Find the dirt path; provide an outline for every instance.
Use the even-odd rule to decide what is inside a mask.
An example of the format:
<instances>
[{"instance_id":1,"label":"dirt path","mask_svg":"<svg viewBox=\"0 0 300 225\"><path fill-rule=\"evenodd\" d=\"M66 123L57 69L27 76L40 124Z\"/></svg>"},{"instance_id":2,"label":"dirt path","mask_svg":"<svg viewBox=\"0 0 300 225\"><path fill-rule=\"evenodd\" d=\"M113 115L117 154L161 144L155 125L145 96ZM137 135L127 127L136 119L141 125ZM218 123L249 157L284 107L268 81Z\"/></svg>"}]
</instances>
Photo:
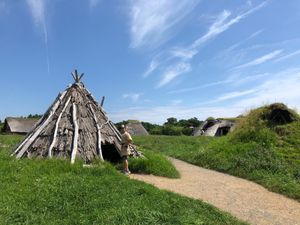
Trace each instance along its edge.
<instances>
[{"instance_id":1,"label":"dirt path","mask_svg":"<svg viewBox=\"0 0 300 225\"><path fill-rule=\"evenodd\" d=\"M240 219L249 222L250 224L265 225L300 225L300 204L296 201L287 198L283 196L269 191L259 185L249 181L192 165L182 161L170 158L170 159L182 176L180 179L171 179L153 176L151 175L140 175L134 174L130 175L131 178L143 181L154 185L159 188L171 191L193 198L202 200L222 210L230 213Z\"/></svg>"}]
</instances>

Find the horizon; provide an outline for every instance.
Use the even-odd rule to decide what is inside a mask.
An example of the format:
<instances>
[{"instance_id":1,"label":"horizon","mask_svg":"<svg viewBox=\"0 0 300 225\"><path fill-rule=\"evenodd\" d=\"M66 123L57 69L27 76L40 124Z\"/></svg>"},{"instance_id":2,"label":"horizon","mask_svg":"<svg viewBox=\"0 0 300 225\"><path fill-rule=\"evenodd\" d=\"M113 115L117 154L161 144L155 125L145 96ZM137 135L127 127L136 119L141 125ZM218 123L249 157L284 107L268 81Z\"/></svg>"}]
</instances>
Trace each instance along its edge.
<instances>
[{"instance_id":1,"label":"horizon","mask_svg":"<svg viewBox=\"0 0 300 225\"><path fill-rule=\"evenodd\" d=\"M0 0L0 58L2 73L1 78L0 99L1 105L0 118L3 122L6 117L26 116L30 114L43 114L57 97L73 80L71 73L76 69L85 76L81 80L99 103L105 95L104 109L112 121L135 120L161 124L168 118L187 119L195 117L203 121L208 117L235 117L257 107L276 102L281 102L299 112L300 108L300 32L296 29L300 21L300 3L295 0L283 3L272 0L261 1L255 0L234 1L185 0L180 1L168 0L107 1L95 0L70 2L65 0L32 0L18 1Z\"/></svg>"}]
</instances>

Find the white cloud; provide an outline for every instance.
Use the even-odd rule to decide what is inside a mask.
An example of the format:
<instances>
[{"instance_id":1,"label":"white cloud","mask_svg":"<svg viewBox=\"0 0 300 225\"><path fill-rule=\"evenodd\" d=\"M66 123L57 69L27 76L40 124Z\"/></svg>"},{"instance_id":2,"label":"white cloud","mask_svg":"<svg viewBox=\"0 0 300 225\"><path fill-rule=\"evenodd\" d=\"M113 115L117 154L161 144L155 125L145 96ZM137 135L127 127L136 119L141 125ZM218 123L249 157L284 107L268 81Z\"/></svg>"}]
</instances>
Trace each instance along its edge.
<instances>
[{"instance_id":1,"label":"white cloud","mask_svg":"<svg viewBox=\"0 0 300 225\"><path fill-rule=\"evenodd\" d=\"M99 3L103 0L89 0L89 4L91 8L93 8L97 6L99 4L101 4Z\"/></svg>"},{"instance_id":2,"label":"white cloud","mask_svg":"<svg viewBox=\"0 0 300 225\"><path fill-rule=\"evenodd\" d=\"M148 47L158 43L170 37L167 37L169 31L177 24L187 15L192 11L199 2L199 0L183 0L179 1L167 0L132 0L130 7L130 21L131 43L131 48L137 48L146 46Z\"/></svg>"},{"instance_id":3,"label":"white cloud","mask_svg":"<svg viewBox=\"0 0 300 225\"><path fill-rule=\"evenodd\" d=\"M300 103L299 101L300 97L300 93L299 89L300 85L300 68L294 68L296 69L291 69L274 74L273 77L261 84L260 86L256 87L256 91L253 95L238 101L234 104L237 105L247 107L255 107L260 105L264 103L281 102L288 104L293 107L296 107L299 111L300 107Z\"/></svg>"},{"instance_id":4,"label":"white cloud","mask_svg":"<svg viewBox=\"0 0 300 225\"><path fill-rule=\"evenodd\" d=\"M149 76L159 65L158 61L154 59L153 59L150 64L148 68L144 73L143 76L145 78Z\"/></svg>"},{"instance_id":5,"label":"white cloud","mask_svg":"<svg viewBox=\"0 0 300 225\"><path fill-rule=\"evenodd\" d=\"M43 27L45 24L45 14L46 0L26 0L32 15L35 23L36 23L36 25Z\"/></svg>"},{"instance_id":6,"label":"white cloud","mask_svg":"<svg viewBox=\"0 0 300 225\"><path fill-rule=\"evenodd\" d=\"M206 88L220 85L227 84L232 84L236 86L255 81L267 76L271 74L268 73L264 73L262 74L258 74L247 76L242 77L240 76L231 76L228 78L224 80L208 83L202 85L186 88L173 90L173 91L168 92L168 94L176 94L190 92Z\"/></svg>"},{"instance_id":7,"label":"white cloud","mask_svg":"<svg viewBox=\"0 0 300 225\"><path fill-rule=\"evenodd\" d=\"M277 56L283 51L281 50L276 50L272 52L260 57L249 62L238 66L233 68L234 69L240 69L252 66L259 65L266 62L271 60L275 58Z\"/></svg>"},{"instance_id":8,"label":"white cloud","mask_svg":"<svg viewBox=\"0 0 300 225\"><path fill-rule=\"evenodd\" d=\"M48 74L50 74L50 62L49 57L48 38L48 31L47 31L45 10L46 8L47 0L26 0L26 1L28 5L35 24L37 26L41 29L42 29L46 51L46 58Z\"/></svg>"},{"instance_id":9,"label":"white cloud","mask_svg":"<svg viewBox=\"0 0 300 225\"><path fill-rule=\"evenodd\" d=\"M200 46L202 44L222 33L227 30L233 25L239 22L247 17L251 14L255 12L263 7L267 4L267 1L263 2L257 6L229 20L228 20L232 13L226 10L225 10L218 16L216 20L210 27L207 33L200 38L195 41L192 45L192 48L196 48Z\"/></svg>"},{"instance_id":10,"label":"white cloud","mask_svg":"<svg viewBox=\"0 0 300 225\"><path fill-rule=\"evenodd\" d=\"M171 105L173 105L173 106L181 104L183 101L180 99L175 99L171 101Z\"/></svg>"},{"instance_id":11,"label":"white cloud","mask_svg":"<svg viewBox=\"0 0 300 225\"><path fill-rule=\"evenodd\" d=\"M183 59L183 60L185 59L189 60L187 59L192 59L198 52L194 49L185 49L179 48L175 48L171 50L170 53L173 57L177 57Z\"/></svg>"},{"instance_id":12,"label":"white cloud","mask_svg":"<svg viewBox=\"0 0 300 225\"><path fill-rule=\"evenodd\" d=\"M138 101L140 98L142 94L140 93L125 93L127 94L123 94L122 97L125 99L129 98L130 99L134 102Z\"/></svg>"},{"instance_id":13,"label":"white cloud","mask_svg":"<svg viewBox=\"0 0 300 225\"><path fill-rule=\"evenodd\" d=\"M248 95L257 91L256 89L250 89L252 90L241 91L237 91L226 93L214 100L211 102L218 102L227 100L240 97L243 96Z\"/></svg>"},{"instance_id":14,"label":"white cloud","mask_svg":"<svg viewBox=\"0 0 300 225\"><path fill-rule=\"evenodd\" d=\"M191 67L190 64L182 62L180 62L175 65L173 65L166 69L164 73L162 78L157 87L161 87L167 84L180 75L191 71Z\"/></svg>"},{"instance_id":15,"label":"white cloud","mask_svg":"<svg viewBox=\"0 0 300 225\"><path fill-rule=\"evenodd\" d=\"M274 62L278 62L284 60L285 60L292 57L300 54L300 50L298 50L293 52L289 54L288 54L276 59L275 61L274 59Z\"/></svg>"},{"instance_id":16,"label":"white cloud","mask_svg":"<svg viewBox=\"0 0 300 225\"><path fill-rule=\"evenodd\" d=\"M196 40L191 44L188 47L182 48L177 47L173 48L169 51L171 59L177 58L179 60L172 65L170 65L164 70L163 75L158 87L162 87L170 82L175 78L181 74L190 71L191 67L189 61L191 61L195 55L197 55L201 46L201 45L214 38L228 29L233 25L239 22L251 14L265 6L267 3L266 1L253 8L230 19L232 13L226 10L219 14L216 18L205 34ZM183 65L181 64L189 65L188 70L178 70L178 65ZM147 70L147 76L153 71ZM259 34L261 31L254 34L253 33L253 37ZM165 63L169 61L169 60L165 60ZM170 68L174 68L171 71Z\"/></svg>"}]
</instances>

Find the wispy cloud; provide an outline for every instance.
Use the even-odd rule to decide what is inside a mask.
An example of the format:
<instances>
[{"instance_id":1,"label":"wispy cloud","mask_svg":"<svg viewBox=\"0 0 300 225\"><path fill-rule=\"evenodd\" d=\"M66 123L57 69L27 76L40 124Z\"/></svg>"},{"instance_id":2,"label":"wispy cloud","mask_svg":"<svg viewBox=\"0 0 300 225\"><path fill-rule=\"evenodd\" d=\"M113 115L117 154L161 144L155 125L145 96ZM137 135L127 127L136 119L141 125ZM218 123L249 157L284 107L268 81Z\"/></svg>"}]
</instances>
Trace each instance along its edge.
<instances>
[{"instance_id":1,"label":"wispy cloud","mask_svg":"<svg viewBox=\"0 0 300 225\"><path fill-rule=\"evenodd\" d=\"M180 99L175 99L171 101L171 105L173 105L173 106L181 104L183 101Z\"/></svg>"},{"instance_id":2,"label":"wispy cloud","mask_svg":"<svg viewBox=\"0 0 300 225\"><path fill-rule=\"evenodd\" d=\"M146 78L156 69L159 65L158 61L155 59L153 59L150 64L147 70L144 72L143 77Z\"/></svg>"},{"instance_id":3,"label":"wispy cloud","mask_svg":"<svg viewBox=\"0 0 300 225\"><path fill-rule=\"evenodd\" d=\"M251 8L251 9L236 16L232 17L232 12L225 10L217 16L213 23L211 24L206 33L186 47L174 47L168 51L169 55L162 65L160 66L165 68L163 71L163 75L160 82L159 81L158 87L161 87L167 84L180 75L180 74L188 72L192 70L190 61L199 53L200 48L203 44L216 37L227 30L233 25L239 23L243 19L247 18L251 14L264 7L268 3L265 1L255 7ZM178 70L178 65L189 65L188 69ZM149 75L152 71L148 69L146 74ZM253 36L257 35L262 31L260 31L253 35ZM170 72L170 68L174 68L173 71ZM173 62L170 65L169 62Z\"/></svg>"},{"instance_id":4,"label":"wispy cloud","mask_svg":"<svg viewBox=\"0 0 300 225\"><path fill-rule=\"evenodd\" d=\"M211 102L218 102L228 100L235 98L241 97L247 95L248 95L257 91L256 89L249 89L251 90L241 91L237 91L226 93L214 100Z\"/></svg>"},{"instance_id":5,"label":"wispy cloud","mask_svg":"<svg viewBox=\"0 0 300 225\"><path fill-rule=\"evenodd\" d=\"M235 69L240 69L252 66L259 65L266 62L271 60L275 58L277 56L283 51L281 50L276 50L272 52L260 57L253 60L249 62L238 66L233 68L233 69L237 70Z\"/></svg>"},{"instance_id":6,"label":"wispy cloud","mask_svg":"<svg viewBox=\"0 0 300 225\"><path fill-rule=\"evenodd\" d=\"M138 101L142 95L141 93L125 93L127 94L123 94L122 97L125 99L129 98L130 99L134 102Z\"/></svg>"},{"instance_id":7,"label":"wispy cloud","mask_svg":"<svg viewBox=\"0 0 300 225\"><path fill-rule=\"evenodd\" d=\"M166 0L137 0L131 1L130 8L130 21L131 43L131 48L147 47L152 46L165 40L169 38L167 33L177 24L191 12L199 2L199 0L184 0L180 1Z\"/></svg>"},{"instance_id":8,"label":"wispy cloud","mask_svg":"<svg viewBox=\"0 0 300 225\"><path fill-rule=\"evenodd\" d=\"M179 64L173 65L171 67L167 68L163 74L162 78L157 87L161 87L164 86L169 83L178 76L191 71L191 67L190 64L182 62L177 63Z\"/></svg>"},{"instance_id":9,"label":"wispy cloud","mask_svg":"<svg viewBox=\"0 0 300 225\"><path fill-rule=\"evenodd\" d=\"M285 60L300 54L300 49L291 53L278 58L273 61L276 62L277 62Z\"/></svg>"},{"instance_id":10,"label":"wispy cloud","mask_svg":"<svg viewBox=\"0 0 300 225\"><path fill-rule=\"evenodd\" d=\"M212 82L197 86L186 88L179 89L168 92L168 94L176 94L189 92L196 91L202 89L220 85L228 84L232 84L236 86L255 81L270 75L269 73L265 73L261 74L257 74L249 76L242 77L240 76L232 76L224 80Z\"/></svg>"},{"instance_id":11,"label":"wispy cloud","mask_svg":"<svg viewBox=\"0 0 300 225\"><path fill-rule=\"evenodd\" d=\"M196 48L203 44L204 43L222 33L227 30L233 25L239 22L247 17L251 14L264 7L267 3L267 1L265 1L253 8L230 19L229 17L231 16L231 12L225 10L218 16L216 20L210 27L207 33L198 39L192 44L192 48Z\"/></svg>"},{"instance_id":12,"label":"wispy cloud","mask_svg":"<svg viewBox=\"0 0 300 225\"><path fill-rule=\"evenodd\" d=\"M49 57L48 38L48 33L46 23L45 11L47 2L47 0L26 0L26 1L28 5L35 24L35 25L41 29L42 29L46 51L46 55L47 69L49 75L50 73L50 62Z\"/></svg>"},{"instance_id":13,"label":"wispy cloud","mask_svg":"<svg viewBox=\"0 0 300 225\"><path fill-rule=\"evenodd\" d=\"M253 33L245 39L233 45L222 51L219 55L220 57L220 55L223 56L224 54L228 54L230 52L236 49L243 44L247 42L257 36L261 34L264 30L262 29L260 30L259 30Z\"/></svg>"},{"instance_id":14,"label":"wispy cloud","mask_svg":"<svg viewBox=\"0 0 300 225\"><path fill-rule=\"evenodd\" d=\"M300 82L300 68L296 68L292 69L289 69L285 71L278 72L278 73L273 75L272 78L264 82L260 85L256 87L256 91L253 95L240 100L234 103L237 106L251 107L255 107L260 105L264 103L281 102L288 104L300 110L300 102L299 104L300 94L299 90Z\"/></svg>"}]
</instances>

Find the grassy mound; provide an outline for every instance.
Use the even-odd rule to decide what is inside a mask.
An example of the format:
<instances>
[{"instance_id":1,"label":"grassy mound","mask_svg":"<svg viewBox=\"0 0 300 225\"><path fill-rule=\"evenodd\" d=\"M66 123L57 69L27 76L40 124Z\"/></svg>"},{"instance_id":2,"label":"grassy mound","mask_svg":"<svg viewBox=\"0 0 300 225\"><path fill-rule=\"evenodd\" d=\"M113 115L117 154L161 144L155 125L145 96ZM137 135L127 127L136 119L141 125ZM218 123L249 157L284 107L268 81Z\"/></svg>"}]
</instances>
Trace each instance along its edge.
<instances>
[{"instance_id":1,"label":"grassy mound","mask_svg":"<svg viewBox=\"0 0 300 225\"><path fill-rule=\"evenodd\" d=\"M298 114L294 111L286 107L284 104L277 103L253 110L246 116L240 119L234 132L222 138L214 138L198 137L200 138L191 137L184 139L180 137L172 139L165 137L140 138L137 142L149 149L153 149L157 151L164 152L168 155L184 160L197 165L227 173L254 181L275 192L300 200L300 119ZM190 143L188 146L184 143Z\"/></svg>"},{"instance_id":2,"label":"grassy mound","mask_svg":"<svg viewBox=\"0 0 300 225\"><path fill-rule=\"evenodd\" d=\"M300 141L299 137L300 133L300 120L298 114L284 105L278 103L259 108L251 111L248 115L240 120L234 132L226 137L218 139L210 144L205 152L198 155L194 162L200 165L252 180L263 185L273 191L281 193L300 201Z\"/></svg>"},{"instance_id":3,"label":"grassy mound","mask_svg":"<svg viewBox=\"0 0 300 225\"><path fill-rule=\"evenodd\" d=\"M11 140L17 137L1 136L0 143L6 142L6 147L0 147L0 188L1 192L0 205L0 224L89 224L204 224L244 224L226 213L221 212L217 209L205 203L160 190L142 182L131 180L117 171L110 163L99 163L90 168L83 168L79 162L72 166L67 160L30 160L26 159L18 161L8 155L8 144L15 144Z\"/></svg>"}]
</instances>

